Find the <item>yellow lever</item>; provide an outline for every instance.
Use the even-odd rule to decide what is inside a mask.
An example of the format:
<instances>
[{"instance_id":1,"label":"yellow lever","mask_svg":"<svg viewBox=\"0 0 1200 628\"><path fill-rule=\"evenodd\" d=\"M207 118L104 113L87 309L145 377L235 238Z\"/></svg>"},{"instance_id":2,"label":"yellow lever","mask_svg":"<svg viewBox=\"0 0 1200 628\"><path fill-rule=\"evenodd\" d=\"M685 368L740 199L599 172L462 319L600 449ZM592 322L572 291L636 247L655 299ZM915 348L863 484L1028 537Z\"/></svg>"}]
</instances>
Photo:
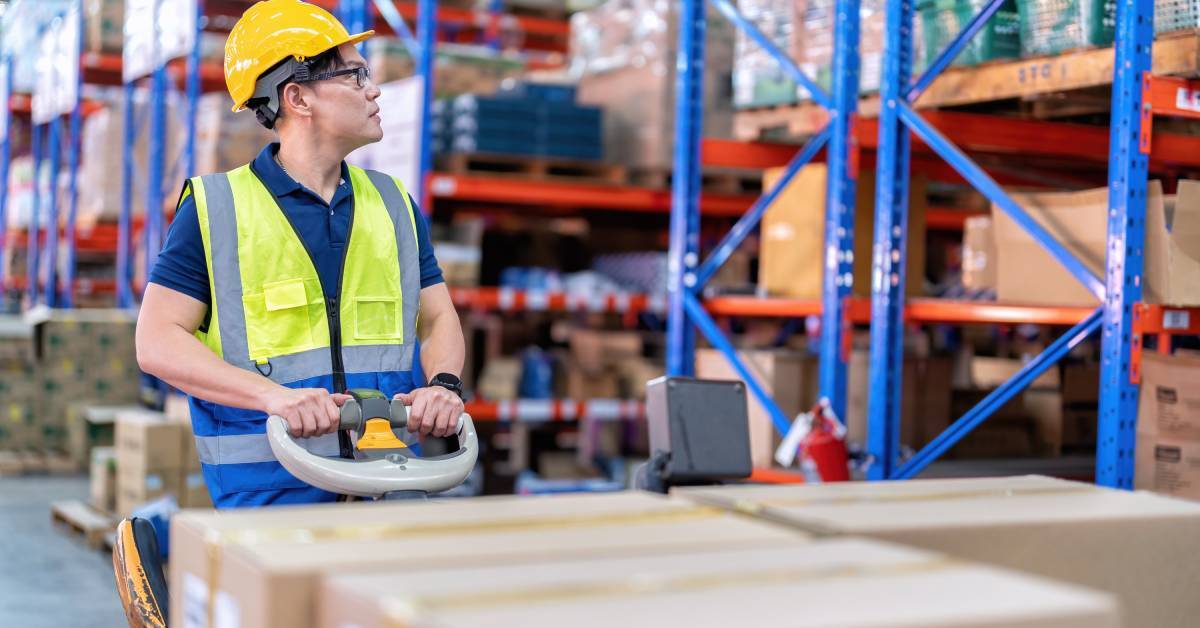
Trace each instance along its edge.
<instances>
[{"instance_id":1,"label":"yellow lever","mask_svg":"<svg viewBox=\"0 0 1200 628\"><path fill-rule=\"evenodd\" d=\"M370 449L395 449L408 447L396 437L391 428L390 421L382 418L367 419L363 435L357 442L357 448L361 450Z\"/></svg>"}]
</instances>

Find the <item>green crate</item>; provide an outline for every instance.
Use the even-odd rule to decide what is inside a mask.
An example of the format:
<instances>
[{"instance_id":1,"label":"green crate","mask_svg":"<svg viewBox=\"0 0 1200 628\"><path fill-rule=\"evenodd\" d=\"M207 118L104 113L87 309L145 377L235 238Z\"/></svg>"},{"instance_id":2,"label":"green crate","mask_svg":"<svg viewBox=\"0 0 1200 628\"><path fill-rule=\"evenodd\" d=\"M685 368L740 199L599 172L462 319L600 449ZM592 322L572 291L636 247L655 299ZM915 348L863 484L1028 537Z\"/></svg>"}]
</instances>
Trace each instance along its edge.
<instances>
[{"instance_id":1,"label":"green crate","mask_svg":"<svg viewBox=\"0 0 1200 628\"><path fill-rule=\"evenodd\" d=\"M1114 40L1117 0L1018 0L1018 10L1021 24L1020 37L1023 56L1051 55L1075 48L1112 45Z\"/></svg>"},{"instance_id":2,"label":"green crate","mask_svg":"<svg viewBox=\"0 0 1200 628\"><path fill-rule=\"evenodd\" d=\"M1015 0L1007 0L954 59L953 65L970 66L993 60L1018 58L1020 54L1020 21ZM935 0L918 4L924 43L924 65L931 64L953 39L983 8L988 2L980 0Z\"/></svg>"},{"instance_id":3,"label":"green crate","mask_svg":"<svg viewBox=\"0 0 1200 628\"><path fill-rule=\"evenodd\" d=\"M1156 0L1154 21L1156 34L1166 33L1175 31L1200 29L1200 0Z\"/></svg>"}]
</instances>

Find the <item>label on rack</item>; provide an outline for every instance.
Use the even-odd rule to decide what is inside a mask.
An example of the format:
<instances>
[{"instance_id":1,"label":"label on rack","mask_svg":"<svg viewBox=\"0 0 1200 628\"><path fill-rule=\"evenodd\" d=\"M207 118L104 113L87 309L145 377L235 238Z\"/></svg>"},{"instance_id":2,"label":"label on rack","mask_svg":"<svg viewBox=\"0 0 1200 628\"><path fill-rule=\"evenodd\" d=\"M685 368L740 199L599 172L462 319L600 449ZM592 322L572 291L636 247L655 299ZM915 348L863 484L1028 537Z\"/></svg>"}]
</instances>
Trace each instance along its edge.
<instances>
[{"instance_id":1,"label":"label on rack","mask_svg":"<svg viewBox=\"0 0 1200 628\"><path fill-rule=\"evenodd\" d=\"M1189 111L1200 111L1200 90L1195 90L1184 87L1178 87L1176 95L1176 108Z\"/></svg>"},{"instance_id":2,"label":"label on rack","mask_svg":"<svg viewBox=\"0 0 1200 628\"><path fill-rule=\"evenodd\" d=\"M1164 310L1163 315L1163 329L1176 330L1188 329L1190 326L1190 313L1185 310Z\"/></svg>"}]
</instances>

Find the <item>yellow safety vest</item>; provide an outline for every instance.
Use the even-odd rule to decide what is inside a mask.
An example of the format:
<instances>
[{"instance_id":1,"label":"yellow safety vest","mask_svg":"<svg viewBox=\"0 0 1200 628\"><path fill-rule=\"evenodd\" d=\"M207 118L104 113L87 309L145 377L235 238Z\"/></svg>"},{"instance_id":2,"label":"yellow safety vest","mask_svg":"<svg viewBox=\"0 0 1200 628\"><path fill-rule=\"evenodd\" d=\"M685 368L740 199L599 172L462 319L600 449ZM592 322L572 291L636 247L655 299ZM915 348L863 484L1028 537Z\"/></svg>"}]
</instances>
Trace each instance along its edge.
<instances>
[{"instance_id":1,"label":"yellow safety vest","mask_svg":"<svg viewBox=\"0 0 1200 628\"><path fill-rule=\"evenodd\" d=\"M339 295L325 295L314 262L277 200L247 164L230 172L191 179L210 282L211 304L209 325L196 335L228 364L262 373L282 385L333 373L335 386L344 386L345 374L412 370L420 284L418 245L413 208L401 183L392 176L349 166L349 176L354 196L354 212L345 250Z\"/></svg>"}]
</instances>

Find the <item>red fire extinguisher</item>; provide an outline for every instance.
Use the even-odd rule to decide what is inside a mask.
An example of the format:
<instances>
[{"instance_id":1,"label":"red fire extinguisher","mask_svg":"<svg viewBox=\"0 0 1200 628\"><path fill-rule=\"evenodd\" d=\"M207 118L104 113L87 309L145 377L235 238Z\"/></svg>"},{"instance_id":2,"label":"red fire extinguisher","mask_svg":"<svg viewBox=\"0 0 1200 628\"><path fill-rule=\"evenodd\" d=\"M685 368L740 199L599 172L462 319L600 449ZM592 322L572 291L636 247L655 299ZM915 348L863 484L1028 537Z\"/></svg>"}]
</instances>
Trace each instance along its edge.
<instances>
[{"instance_id":1,"label":"red fire extinguisher","mask_svg":"<svg viewBox=\"0 0 1200 628\"><path fill-rule=\"evenodd\" d=\"M792 466L798 453L801 467L808 479L817 482L833 482L850 480L848 455L845 443L846 428L833 412L827 400L823 398L811 411L798 416L776 453L776 461L785 466Z\"/></svg>"}]
</instances>

